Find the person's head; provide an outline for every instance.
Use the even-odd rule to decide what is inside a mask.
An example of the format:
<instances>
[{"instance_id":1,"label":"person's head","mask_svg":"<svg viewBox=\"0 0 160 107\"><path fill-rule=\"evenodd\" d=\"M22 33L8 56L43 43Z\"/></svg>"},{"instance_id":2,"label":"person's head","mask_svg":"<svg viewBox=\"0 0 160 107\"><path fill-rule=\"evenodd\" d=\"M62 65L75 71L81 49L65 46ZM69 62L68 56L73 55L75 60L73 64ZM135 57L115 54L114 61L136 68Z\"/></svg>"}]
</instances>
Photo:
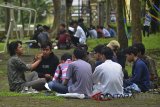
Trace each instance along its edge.
<instances>
[{"instance_id":1,"label":"person's head","mask_svg":"<svg viewBox=\"0 0 160 107\"><path fill-rule=\"evenodd\" d=\"M48 43L42 44L41 48L43 56L43 57L47 58L45 57L49 57L49 56L52 52L52 43L50 42L46 42Z\"/></svg>"},{"instance_id":2,"label":"person's head","mask_svg":"<svg viewBox=\"0 0 160 107\"><path fill-rule=\"evenodd\" d=\"M8 46L8 51L11 57L12 56L16 55L21 56L23 54L23 50L22 43L21 41L15 41L11 42Z\"/></svg>"},{"instance_id":3,"label":"person's head","mask_svg":"<svg viewBox=\"0 0 160 107\"><path fill-rule=\"evenodd\" d=\"M43 26L39 26L37 30L40 32L43 32L44 30Z\"/></svg>"},{"instance_id":4,"label":"person's head","mask_svg":"<svg viewBox=\"0 0 160 107\"><path fill-rule=\"evenodd\" d=\"M111 40L107 46L107 47L111 48L112 51L116 53L117 53L117 52L120 47L120 46L119 42L115 40Z\"/></svg>"},{"instance_id":5,"label":"person's head","mask_svg":"<svg viewBox=\"0 0 160 107\"><path fill-rule=\"evenodd\" d=\"M83 18L79 18L78 21L78 23L83 23L84 19Z\"/></svg>"},{"instance_id":6,"label":"person's head","mask_svg":"<svg viewBox=\"0 0 160 107\"><path fill-rule=\"evenodd\" d=\"M101 44L99 45L98 45L94 48L93 52L94 50L94 56L96 60L101 60L102 58L102 49L106 46Z\"/></svg>"},{"instance_id":7,"label":"person's head","mask_svg":"<svg viewBox=\"0 0 160 107\"><path fill-rule=\"evenodd\" d=\"M78 25L78 22L77 21L73 21L73 28L75 28L76 29Z\"/></svg>"},{"instance_id":8,"label":"person's head","mask_svg":"<svg viewBox=\"0 0 160 107\"><path fill-rule=\"evenodd\" d=\"M131 46L126 49L125 50L126 58L128 62L132 62L135 61L136 56L137 58L138 53L138 49L136 47L132 46Z\"/></svg>"},{"instance_id":9,"label":"person's head","mask_svg":"<svg viewBox=\"0 0 160 107\"><path fill-rule=\"evenodd\" d=\"M61 25L60 23L59 29L61 30L65 30L66 25L62 23Z\"/></svg>"},{"instance_id":10,"label":"person's head","mask_svg":"<svg viewBox=\"0 0 160 107\"><path fill-rule=\"evenodd\" d=\"M90 29L91 28L92 29L96 29L95 26L91 25Z\"/></svg>"},{"instance_id":11,"label":"person's head","mask_svg":"<svg viewBox=\"0 0 160 107\"><path fill-rule=\"evenodd\" d=\"M137 48L138 52L138 56L140 57L144 55L145 53L145 47L143 43L135 43L133 46Z\"/></svg>"},{"instance_id":12,"label":"person's head","mask_svg":"<svg viewBox=\"0 0 160 107\"><path fill-rule=\"evenodd\" d=\"M101 26L100 25L100 29L103 29L105 27Z\"/></svg>"},{"instance_id":13,"label":"person's head","mask_svg":"<svg viewBox=\"0 0 160 107\"><path fill-rule=\"evenodd\" d=\"M77 48L73 51L73 60L79 59L83 59L85 56L85 51L81 49Z\"/></svg>"},{"instance_id":14,"label":"person's head","mask_svg":"<svg viewBox=\"0 0 160 107\"><path fill-rule=\"evenodd\" d=\"M49 27L46 25L43 26L44 31L50 32L48 31L50 31L50 27Z\"/></svg>"},{"instance_id":15,"label":"person's head","mask_svg":"<svg viewBox=\"0 0 160 107\"><path fill-rule=\"evenodd\" d=\"M61 57L61 62L64 62L69 59L72 60L72 55L69 53L64 53Z\"/></svg>"},{"instance_id":16,"label":"person's head","mask_svg":"<svg viewBox=\"0 0 160 107\"><path fill-rule=\"evenodd\" d=\"M102 56L104 60L111 60L113 57L113 52L109 47L105 47L103 48L101 54L102 52Z\"/></svg>"}]
</instances>

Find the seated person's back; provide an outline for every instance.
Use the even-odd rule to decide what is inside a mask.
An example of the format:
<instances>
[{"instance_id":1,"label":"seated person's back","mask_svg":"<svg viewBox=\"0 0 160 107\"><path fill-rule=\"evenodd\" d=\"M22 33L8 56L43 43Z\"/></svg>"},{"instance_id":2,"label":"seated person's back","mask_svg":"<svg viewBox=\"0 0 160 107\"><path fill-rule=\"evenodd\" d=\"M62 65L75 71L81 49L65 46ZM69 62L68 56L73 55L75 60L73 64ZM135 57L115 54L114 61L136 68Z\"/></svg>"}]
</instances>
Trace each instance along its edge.
<instances>
[{"instance_id":1,"label":"seated person's back","mask_svg":"<svg viewBox=\"0 0 160 107\"><path fill-rule=\"evenodd\" d=\"M111 49L107 47L108 48L103 48L102 51L103 59L105 59L105 62L98 66L96 68L93 74L93 80L95 85L94 86L95 89L93 90L97 90L100 89L103 94L107 94L108 93L112 95L121 94L123 94L123 73L121 65L117 63L112 61L113 53Z\"/></svg>"},{"instance_id":2,"label":"seated person's back","mask_svg":"<svg viewBox=\"0 0 160 107\"><path fill-rule=\"evenodd\" d=\"M77 49L75 49L73 53L73 58L74 56L75 61L69 65L66 76L68 77L66 77L67 79L65 80L71 80L72 82L72 84L68 86L68 89L69 93L75 93L84 94L88 96L90 96L92 92L92 72L91 65L81 59L85 56L83 50Z\"/></svg>"}]
</instances>

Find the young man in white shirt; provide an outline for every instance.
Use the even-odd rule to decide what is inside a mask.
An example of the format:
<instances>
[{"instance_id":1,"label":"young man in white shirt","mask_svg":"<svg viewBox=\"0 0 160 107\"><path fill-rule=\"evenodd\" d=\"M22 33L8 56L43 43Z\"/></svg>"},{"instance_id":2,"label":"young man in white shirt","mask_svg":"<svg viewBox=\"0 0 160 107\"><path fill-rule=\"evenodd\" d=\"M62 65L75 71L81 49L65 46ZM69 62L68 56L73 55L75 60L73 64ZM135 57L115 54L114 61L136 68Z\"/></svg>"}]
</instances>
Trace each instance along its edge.
<instances>
[{"instance_id":1,"label":"young man in white shirt","mask_svg":"<svg viewBox=\"0 0 160 107\"><path fill-rule=\"evenodd\" d=\"M79 26L77 21L74 21L73 24L73 26L76 31L74 35L74 37L78 37L79 39L79 43L82 44L86 44L86 36L84 30Z\"/></svg>"},{"instance_id":2,"label":"young man in white shirt","mask_svg":"<svg viewBox=\"0 0 160 107\"><path fill-rule=\"evenodd\" d=\"M114 95L119 94L123 94L123 73L121 65L115 62L114 62L111 60L113 56L113 52L110 48L106 47L102 49L102 53L104 61L105 62L98 66L97 66L93 74L93 76L94 90L96 90L100 91L104 94L107 94L108 93L114 96Z\"/></svg>"}]
</instances>

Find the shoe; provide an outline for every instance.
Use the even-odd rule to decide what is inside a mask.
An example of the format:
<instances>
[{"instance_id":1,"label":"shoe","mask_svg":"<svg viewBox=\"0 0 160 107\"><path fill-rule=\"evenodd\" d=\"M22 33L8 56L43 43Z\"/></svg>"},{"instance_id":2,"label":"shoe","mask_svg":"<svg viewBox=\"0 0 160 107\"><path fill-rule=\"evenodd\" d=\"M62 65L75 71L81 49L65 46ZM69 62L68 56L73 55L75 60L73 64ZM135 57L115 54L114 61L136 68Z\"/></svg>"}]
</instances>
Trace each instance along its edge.
<instances>
[{"instance_id":1,"label":"shoe","mask_svg":"<svg viewBox=\"0 0 160 107\"><path fill-rule=\"evenodd\" d=\"M39 92L31 87L30 87L28 91L35 94L39 93Z\"/></svg>"},{"instance_id":2,"label":"shoe","mask_svg":"<svg viewBox=\"0 0 160 107\"><path fill-rule=\"evenodd\" d=\"M22 91L20 92L26 94L30 94L31 93L28 88L29 87L24 87Z\"/></svg>"}]
</instances>

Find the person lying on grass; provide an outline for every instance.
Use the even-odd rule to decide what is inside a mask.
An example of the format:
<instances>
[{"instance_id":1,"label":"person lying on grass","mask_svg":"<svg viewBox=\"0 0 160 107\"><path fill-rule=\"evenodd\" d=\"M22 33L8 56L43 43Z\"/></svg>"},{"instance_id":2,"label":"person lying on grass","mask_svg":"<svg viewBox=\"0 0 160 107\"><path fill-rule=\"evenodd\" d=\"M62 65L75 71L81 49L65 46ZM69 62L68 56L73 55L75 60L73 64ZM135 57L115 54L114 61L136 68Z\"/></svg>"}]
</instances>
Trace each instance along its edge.
<instances>
[{"instance_id":1,"label":"person lying on grass","mask_svg":"<svg viewBox=\"0 0 160 107\"><path fill-rule=\"evenodd\" d=\"M34 77L38 77L36 72L33 73L33 78L29 80L30 79L26 79L29 81L26 81L25 74L26 71L30 71L37 67L41 61L41 59L42 55L39 55L37 60L34 63L30 64L25 64L23 60L21 58L22 54L23 56L24 50L23 52L22 42L20 41L14 41L10 43L8 47L8 51L11 57L10 57L8 61L7 68L8 79L10 91L17 92L21 92L25 89L27 88L25 87L30 87L35 86L40 87L44 86L45 82L46 82L44 78L38 79L40 78L36 78Z\"/></svg>"}]
</instances>

